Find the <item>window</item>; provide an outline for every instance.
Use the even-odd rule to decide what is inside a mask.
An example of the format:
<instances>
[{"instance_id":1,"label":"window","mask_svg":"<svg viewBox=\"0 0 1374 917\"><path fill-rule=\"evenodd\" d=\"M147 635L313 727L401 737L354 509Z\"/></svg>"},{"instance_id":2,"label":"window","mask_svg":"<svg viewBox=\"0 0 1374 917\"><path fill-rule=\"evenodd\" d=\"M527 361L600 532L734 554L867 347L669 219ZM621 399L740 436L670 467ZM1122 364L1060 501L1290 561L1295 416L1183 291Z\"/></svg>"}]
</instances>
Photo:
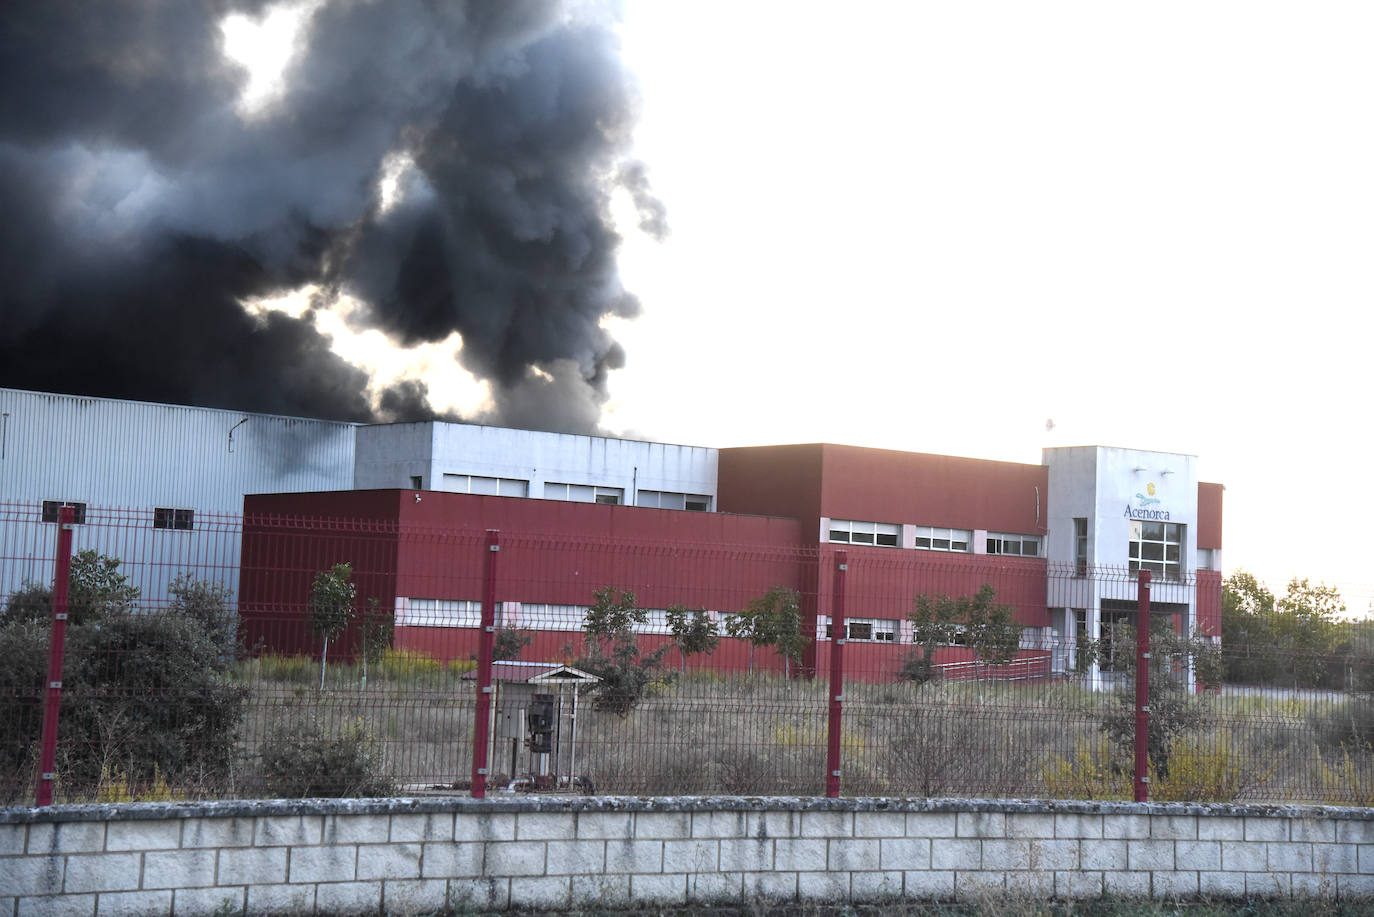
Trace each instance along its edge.
<instances>
[{"instance_id":1,"label":"window","mask_svg":"<svg viewBox=\"0 0 1374 917\"><path fill-rule=\"evenodd\" d=\"M551 482L544 484L544 498L608 505L620 505L623 501L623 489L615 487L584 485Z\"/></svg>"},{"instance_id":2,"label":"window","mask_svg":"<svg viewBox=\"0 0 1374 917\"><path fill-rule=\"evenodd\" d=\"M1185 539L1186 526L1184 524L1130 520L1129 570L1133 572L1143 569L1164 580L1177 581L1180 577L1182 566L1182 549Z\"/></svg>"},{"instance_id":3,"label":"window","mask_svg":"<svg viewBox=\"0 0 1374 917\"><path fill-rule=\"evenodd\" d=\"M443 490L451 492L518 497L526 497L528 493L528 480L510 479L472 475L443 473Z\"/></svg>"},{"instance_id":4,"label":"window","mask_svg":"<svg viewBox=\"0 0 1374 917\"><path fill-rule=\"evenodd\" d=\"M1074 518L1075 538L1075 576L1086 576L1088 563L1088 519L1084 517Z\"/></svg>"},{"instance_id":5,"label":"window","mask_svg":"<svg viewBox=\"0 0 1374 917\"><path fill-rule=\"evenodd\" d=\"M878 619L845 619L846 640L872 642L896 642L897 626L898 622L894 620ZM826 639L833 639L833 624L827 617L825 632Z\"/></svg>"},{"instance_id":6,"label":"window","mask_svg":"<svg viewBox=\"0 0 1374 917\"><path fill-rule=\"evenodd\" d=\"M989 532L987 543L987 554L996 554L1022 556L1040 556L1041 540L1040 536L997 533Z\"/></svg>"},{"instance_id":7,"label":"window","mask_svg":"<svg viewBox=\"0 0 1374 917\"><path fill-rule=\"evenodd\" d=\"M916 526L915 546L919 549L958 552L968 552L972 533L968 530L962 530L924 526Z\"/></svg>"},{"instance_id":8,"label":"window","mask_svg":"<svg viewBox=\"0 0 1374 917\"><path fill-rule=\"evenodd\" d=\"M481 620L482 605L480 601L419 598L399 598L394 622L397 626L444 627L479 627Z\"/></svg>"},{"instance_id":9,"label":"window","mask_svg":"<svg viewBox=\"0 0 1374 917\"><path fill-rule=\"evenodd\" d=\"M862 521L830 520L828 540L833 543L895 547L900 545L901 526L896 524Z\"/></svg>"},{"instance_id":10,"label":"window","mask_svg":"<svg viewBox=\"0 0 1374 917\"><path fill-rule=\"evenodd\" d=\"M190 509L156 508L154 512L154 529L190 530L194 529L194 511Z\"/></svg>"},{"instance_id":11,"label":"window","mask_svg":"<svg viewBox=\"0 0 1374 917\"><path fill-rule=\"evenodd\" d=\"M423 490L423 476L418 475L410 476L410 487L414 490Z\"/></svg>"},{"instance_id":12,"label":"window","mask_svg":"<svg viewBox=\"0 0 1374 917\"><path fill-rule=\"evenodd\" d=\"M1213 569L1213 549L1207 548L1198 548L1196 555L1196 566L1198 570L1209 570Z\"/></svg>"},{"instance_id":13,"label":"window","mask_svg":"<svg viewBox=\"0 0 1374 917\"><path fill-rule=\"evenodd\" d=\"M42 504L42 521L46 523L56 523L60 521L60 509L65 506L69 506L74 509L73 520L75 524L84 524L86 520L86 503L67 501L45 500Z\"/></svg>"},{"instance_id":14,"label":"window","mask_svg":"<svg viewBox=\"0 0 1374 917\"><path fill-rule=\"evenodd\" d=\"M636 499L637 506L644 507L670 509L682 509L694 511L710 511L711 498L709 495L649 490L639 490Z\"/></svg>"}]
</instances>

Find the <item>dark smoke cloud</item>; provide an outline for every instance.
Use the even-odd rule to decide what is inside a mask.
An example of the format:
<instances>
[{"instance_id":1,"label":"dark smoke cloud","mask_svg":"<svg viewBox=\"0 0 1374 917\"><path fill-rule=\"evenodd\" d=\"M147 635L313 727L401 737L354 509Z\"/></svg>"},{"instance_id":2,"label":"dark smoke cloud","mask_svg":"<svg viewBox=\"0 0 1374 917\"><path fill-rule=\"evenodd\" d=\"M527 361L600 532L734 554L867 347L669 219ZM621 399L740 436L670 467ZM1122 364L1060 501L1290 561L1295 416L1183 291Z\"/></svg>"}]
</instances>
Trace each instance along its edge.
<instances>
[{"instance_id":1,"label":"dark smoke cloud","mask_svg":"<svg viewBox=\"0 0 1374 917\"><path fill-rule=\"evenodd\" d=\"M491 383L494 407L482 420L562 431L594 429L605 397L606 372L623 364L623 352L601 327L603 317L635 315L639 305L619 283L615 262L619 240L608 213L612 193L623 187L635 201L643 230L661 238L667 225L640 166L625 159L637 107L607 12L540 0L430 3L425 0L327 0L314 8L304 33L305 49L286 74L286 92L263 115L245 118L235 110L246 76L223 57L220 24L228 13L262 14L262 1L11 0L0 15L0 268L6 281L0 292L0 385L347 419L436 419L424 382L408 379L386 388L374 408L365 373L337 357L307 318L249 315L240 302L316 283L365 303L349 321L380 329L404 346L461 334L463 366ZM398 204L383 212L376 193L384 167L405 160Z\"/></svg>"}]
</instances>

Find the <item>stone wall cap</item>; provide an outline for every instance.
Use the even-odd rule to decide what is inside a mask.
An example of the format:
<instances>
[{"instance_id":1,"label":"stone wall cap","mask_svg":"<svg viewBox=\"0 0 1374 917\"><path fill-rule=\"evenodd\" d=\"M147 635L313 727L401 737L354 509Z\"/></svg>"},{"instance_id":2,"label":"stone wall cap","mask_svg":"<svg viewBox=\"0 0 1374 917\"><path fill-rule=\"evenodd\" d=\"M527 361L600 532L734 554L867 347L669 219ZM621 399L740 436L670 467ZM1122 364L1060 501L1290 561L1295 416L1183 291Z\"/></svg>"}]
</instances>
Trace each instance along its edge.
<instances>
[{"instance_id":1,"label":"stone wall cap","mask_svg":"<svg viewBox=\"0 0 1374 917\"><path fill-rule=\"evenodd\" d=\"M501 795L483 799L464 797L428 797L372 799L292 799L185 802L155 802L0 808L0 824L162 819L347 815L627 812L697 812L732 811L1058 814L1265 817L1304 819L1374 820L1374 808L1307 805L1271 805L1216 803L1143 803L1094 801L952 798L733 796L670 796L666 797Z\"/></svg>"}]
</instances>

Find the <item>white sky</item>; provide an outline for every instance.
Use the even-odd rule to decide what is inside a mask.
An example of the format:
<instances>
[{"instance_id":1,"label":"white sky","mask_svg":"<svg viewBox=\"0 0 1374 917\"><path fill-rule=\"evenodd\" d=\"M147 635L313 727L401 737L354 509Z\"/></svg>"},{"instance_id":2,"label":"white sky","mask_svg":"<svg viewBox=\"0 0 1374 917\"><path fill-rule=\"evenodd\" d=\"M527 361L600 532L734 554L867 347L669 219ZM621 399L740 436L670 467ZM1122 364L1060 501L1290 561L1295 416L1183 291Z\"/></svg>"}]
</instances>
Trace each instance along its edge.
<instances>
[{"instance_id":1,"label":"white sky","mask_svg":"<svg viewBox=\"0 0 1374 917\"><path fill-rule=\"evenodd\" d=\"M613 378L607 425L656 439L714 445L823 441L1038 463L1042 445L1107 444L1197 454L1202 478L1226 484L1224 562L1281 582L1292 574L1341 583L1351 610L1364 610L1374 592L1369 546L1371 301L1374 289L1374 6L1366 3L828 3L629 0L622 42L644 97L636 149L667 208L673 234L662 244L631 238L621 268L646 314L616 327L630 364Z\"/></svg>"},{"instance_id":2,"label":"white sky","mask_svg":"<svg viewBox=\"0 0 1374 917\"><path fill-rule=\"evenodd\" d=\"M667 209L672 235L660 244L627 231L621 274L645 306L640 319L612 324L630 363L612 376L605 426L635 437L715 446L821 441L1037 463L1043 445L1117 445L1197 454L1202 478L1226 484L1224 562L1280 584L1294 574L1340 584L1351 611L1364 611L1374 595L1368 536L1370 346L1374 284L1374 6L1366 3L852 2L625 0L624 56L640 81L643 109L635 147ZM432 391L469 410L486 390L444 358L456 339L423 354ZM385 345L332 323L339 352L377 371ZM246 106L270 104L274 86L267 71Z\"/></svg>"}]
</instances>

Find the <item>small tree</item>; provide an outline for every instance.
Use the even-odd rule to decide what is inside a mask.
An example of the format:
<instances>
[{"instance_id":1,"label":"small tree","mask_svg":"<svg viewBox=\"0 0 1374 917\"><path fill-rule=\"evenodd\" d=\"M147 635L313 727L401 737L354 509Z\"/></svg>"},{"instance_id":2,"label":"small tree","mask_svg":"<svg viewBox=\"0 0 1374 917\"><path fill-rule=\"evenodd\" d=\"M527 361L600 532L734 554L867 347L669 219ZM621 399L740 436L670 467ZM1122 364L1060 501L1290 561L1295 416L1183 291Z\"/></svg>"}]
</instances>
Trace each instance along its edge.
<instances>
[{"instance_id":1,"label":"small tree","mask_svg":"<svg viewBox=\"0 0 1374 917\"><path fill-rule=\"evenodd\" d=\"M1011 606L994 602L995 590L990 584L984 584L975 595L958 597L918 595L908 619L913 623L914 647L904 661L899 675L923 685L937 675L933 657L940 648L961 643L968 647L984 665L1001 665L1012 661L1019 646L1022 628L1014 619L1014 610Z\"/></svg>"},{"instance_id":2,"label":"small tree","mask_svg":"<svg viewBox=\"0 0 1374 917\"><path fill-rule=\"evenodd\" d=\"M588 638L586 652L577 665L600 679L593 696L593 708L625 716L638 704L651 685L660 675L662 659L667 649L667 644L652 653L641 655L634 627L648 621L648 612L637 607L635 593L606 586L594 593L594 603L586 615L585 629Z\"/></svg>"},{"instance_id":3,"label":"small tree","mask_svg":"<svg viewBox=\"0 0 1374 917\"><path fill-rule=\"evenodd\" d=\"M1175 740L1184 732L1201 726L1205 720L1205 709L1193 696L1190 675L1205 688L1220 684L1225 669L1220 654L1207 639L1176 632L1168 615L1154 615L1150 623L1150 673L1148 689L1149 719L1147 741L1150 763L1161 777L1167 776L1169 762ZM1119 648L1110 663L1126 676L1114 693L1114 704L1103 720L1103 727L1114 747L1120 762L1129 761L1133 755L1135 736L1135 627L1119 621L1101 639L1087 644L1087 661L1106 665L1111 647ZM1126 652L1119 651L1124 647L1132 648Z\"/></svg>"},{"instance_id":4,"label":"small tree","mask_svg":"<svg viewBox=\"0 0 1374 917\"><path fill-rule=\"evenodd\" d=\"M504 628L496 632L493 644L493 660L518 660L523 650L532 643L533 637L527 632L521 630Z\"/></svg>"},{"instance_id":5,"label":"small tree","mask_svg":"<svg viewBox=\"0 0 1374 917\"><path fill-rule=\"evenodd\" d=\"M312 585L308 607L309 624L313 632L323 640L320 676L320 690L324 688L327 653L329 641L336 638L345 631L353 615L356 596L356 587L351 581L351 564L341 563L317 574Z\"/></svg>"},{"instance_id":6,"label":"small tree","mask_svg":"<svg viewBox=\"0 0 1374 917\"><path fill-rule=\"evenodd\" d=\"M714 652L719 643L718 627L704 608L692 611L681 605L672 605L666 611L666 620L674 642L680 652L680 668L685 672L685 662L688 655Z\"/></svg>"},{"instance_id":7,"label":"small tree","mask_svg":"<svg viewBox=\"0 0 1374 917\"><path fill-rule=\"evenodd\" d=\"M368 597L359 625L359 637L361 644L362 674L361 688L366 689L368 675L367 670L369 664L375 664L381 660L386 649L390 646L394 632L394 618L392 614L381 610L379 600L375 597Z\"/></svg>"},{"instance_id":8,"label":"small tree","mask_svg":"<svg viewBox=\"0 0 1374 917\"><path fill-rule=\"evenodd\" d=\"M799 664L809 637L801 632L800 595L786 586L773 586L762 596L750 601L745 610L730 617L725 624L728 636L747 640L750 645L749 670L752 675L755 647L771 647L784 659L785 674L789 679L792 664Z\"/></svg>"}]
</instances>

